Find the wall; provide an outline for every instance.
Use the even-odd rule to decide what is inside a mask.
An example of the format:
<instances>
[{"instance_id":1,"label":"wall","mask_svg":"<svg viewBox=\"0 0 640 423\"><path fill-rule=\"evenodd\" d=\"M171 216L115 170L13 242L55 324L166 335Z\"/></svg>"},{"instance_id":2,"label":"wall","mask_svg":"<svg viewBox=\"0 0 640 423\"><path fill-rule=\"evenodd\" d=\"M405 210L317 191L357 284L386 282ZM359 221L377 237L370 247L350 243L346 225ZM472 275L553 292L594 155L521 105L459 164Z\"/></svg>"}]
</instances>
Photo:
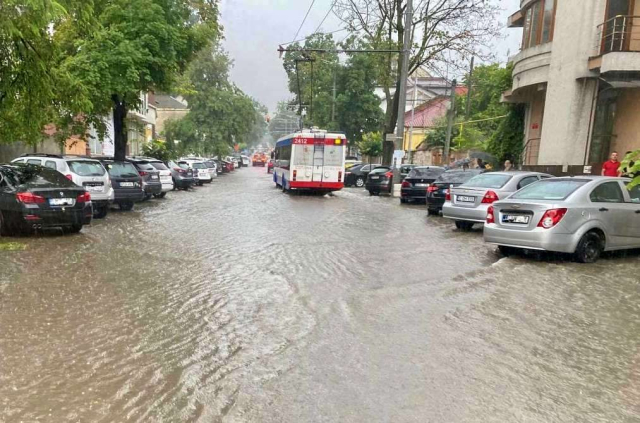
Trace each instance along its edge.
<instances>
[{"instance_id":1,"label":"wall","mask_svg":"<svg viewBox=\"0 0 640 423\"><path fill-rule=\"evenodd\" d=\"M612 149L617 151L621 154L640 149L640 89L626 89L620 91L617 102L617 109L614 131L617 137Z\"/></svg>"},{"instance_id":2,"label":"wall","mask_svg":"<svg viewBox=\"0 0 640 423\"><path fill-rule=\"evenodd\" d=\"M537 165L539 160L540 140L544 121L546 90L543 90L532 93L530 97L530 102L527 109L527 114L525 132L525 144L526 148L525 152L524 163L528 165Z\"/></svg>"},{"instance_id":3,"label":"wall","mask_svg":"<svg viewBox=\"0 0 640 423\"><path fill-rule=\"evenodd\" d=\"M27 153L34 153L61 154L61 148L51 137L35 146L27 145L22 143L0 144L0 163L7 163L20 156Z\"/></svg>"},{"instance_id":4,"label":"wall","mask_svg":"<svg viewBox=\"0 0 640 423\"><path fill-rule=\"evenodd\" d=\"M187 109L157 109L156 124L156 134L162 138L164 138L163 132L166 121L172 119L179 120L183 118L187 115L188 111Z\"/></svg>"}]
</instances>

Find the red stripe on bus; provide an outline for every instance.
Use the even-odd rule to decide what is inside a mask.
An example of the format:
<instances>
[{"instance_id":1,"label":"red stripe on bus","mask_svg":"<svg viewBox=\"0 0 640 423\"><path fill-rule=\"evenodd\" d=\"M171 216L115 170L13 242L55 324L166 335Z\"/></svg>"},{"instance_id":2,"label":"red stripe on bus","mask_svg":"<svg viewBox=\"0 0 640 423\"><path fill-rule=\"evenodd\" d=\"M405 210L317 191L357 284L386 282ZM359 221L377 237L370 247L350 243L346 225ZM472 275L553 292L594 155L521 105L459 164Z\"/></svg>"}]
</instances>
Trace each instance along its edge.
<instances>
[{"instance_id":1,"label":"red stripe on bus","mask_svg":"<svg viewBox=\"0 0 640 423\"><path fill-rule=\"evenodd\" d=\"M291 188L323 188L336 189L340 189L344 188L344 183L340 182L304 182L292 181L288 184L290 184Z\"/></svg>"},{"instance_id":2,"label":"red stripe on bus","mask_svg":"<svg viewBox=\"0 0 640 423\"><path fill-rule=\"evenodd\" d=\"M345 139L340 139L341 143L339 144L335 144L336 138L323 138L325 139L317 138L319 139L311 138L293 138L292 143L294 145L312 145L318 143L318 144L333 145L338 145L342 146L347 144Z\"/></svg>"}]
</instances>

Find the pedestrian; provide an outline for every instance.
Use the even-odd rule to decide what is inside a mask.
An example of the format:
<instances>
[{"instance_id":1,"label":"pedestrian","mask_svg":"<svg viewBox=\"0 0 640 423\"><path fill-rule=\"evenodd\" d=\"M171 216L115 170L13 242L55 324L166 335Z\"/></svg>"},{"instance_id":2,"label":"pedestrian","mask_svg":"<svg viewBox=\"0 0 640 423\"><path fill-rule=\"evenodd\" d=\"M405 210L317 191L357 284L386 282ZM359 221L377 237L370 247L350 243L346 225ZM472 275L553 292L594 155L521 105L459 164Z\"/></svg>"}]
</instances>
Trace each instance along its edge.
<instances>
[{"instance_id":1,"label":"pedestrian","mask_svg":"<svg viewBox=\"0 0 640 423\"><path fill-rule=\"evenodd\" d=\"M604 163L602 167L602 171L601 175L604 176L614 177L618 177L622 174L622 170L620 168L620 163L618 159L618 152L612 152L609 160Z\"/></svg>"},{"instance_id":2,"label":"pedestrian","mask_svg":"<svg viewBox=\"0 0 640 423\"><path fill-rule=\"evenodd\" d=\"M477 158L477 169L486 169L486 165L485 164L481 158Z\"/></svg>"},{"instance_id":3,"label":"pedestrian","mask_svg":"<svg viewBox=\"0 0 640 423\"><path fill-rule=\"evenodd\" d=\"M511 171L513 170L513 166L509 159L504 162L504 170L507 171Z\"/></svg>"}]
</instances>

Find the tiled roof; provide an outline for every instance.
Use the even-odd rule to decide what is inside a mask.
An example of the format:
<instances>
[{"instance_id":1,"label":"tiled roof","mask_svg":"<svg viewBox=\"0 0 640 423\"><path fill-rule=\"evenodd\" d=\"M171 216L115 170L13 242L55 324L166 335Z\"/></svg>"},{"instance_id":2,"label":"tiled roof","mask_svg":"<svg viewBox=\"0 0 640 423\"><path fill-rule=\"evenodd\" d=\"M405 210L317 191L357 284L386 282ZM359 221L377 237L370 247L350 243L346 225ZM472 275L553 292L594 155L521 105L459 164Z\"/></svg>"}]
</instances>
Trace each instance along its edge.
<instances>
[{"instance_id":1,"label":"tiled roof","mask_svg":"<svg viewBox=\"0 0 640 423\"><path fill-rule=\"evenodd\" d=\"M155 97L156 107L162 109L188 109L188 106L175 98L169 95L163 94L156 94Z\"/></svg>"}]
</instances>

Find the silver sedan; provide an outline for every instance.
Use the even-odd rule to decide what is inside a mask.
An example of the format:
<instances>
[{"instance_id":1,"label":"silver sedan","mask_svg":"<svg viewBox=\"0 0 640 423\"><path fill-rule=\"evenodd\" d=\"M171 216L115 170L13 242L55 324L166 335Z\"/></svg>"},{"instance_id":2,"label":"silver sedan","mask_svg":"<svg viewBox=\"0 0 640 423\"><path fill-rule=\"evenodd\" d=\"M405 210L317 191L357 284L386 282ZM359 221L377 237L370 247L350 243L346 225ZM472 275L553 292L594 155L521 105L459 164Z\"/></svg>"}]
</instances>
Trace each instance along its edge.
<instances>
[{"instance_id":1,"label":"silver sedan","mask_svg":"<svg viewBox=\"0 0 640 423\"><path fill-rule=\"evenodd\" d=\"M603 251L640 248L640 186L629 190L625 186L631 181L626 178L618 178L593 176L581 176L549 179L534 183L512 195L508 199L494 203L487 212L484 234L485 242L498 245L501 251L507 255L514 249L542 250L574 254L575 259L580 262L589 263L597 261Z\"/></svg>"},{"instance_id":2,"label":"silver sedan","mask_svg":"<svg viewBox=\"0 0 640 423\"><path fill-rule=\"evenodd\" d=\"M485 222L488 207L494 202L505 198L528 185L545 178L551 178L551 175L535 172L489 172L476 176L462 185L451 190L442 209L444 217L454 220L457 228L463 230L470 230L476 222L481 224Z\"/></svg>"}]
</instances>

